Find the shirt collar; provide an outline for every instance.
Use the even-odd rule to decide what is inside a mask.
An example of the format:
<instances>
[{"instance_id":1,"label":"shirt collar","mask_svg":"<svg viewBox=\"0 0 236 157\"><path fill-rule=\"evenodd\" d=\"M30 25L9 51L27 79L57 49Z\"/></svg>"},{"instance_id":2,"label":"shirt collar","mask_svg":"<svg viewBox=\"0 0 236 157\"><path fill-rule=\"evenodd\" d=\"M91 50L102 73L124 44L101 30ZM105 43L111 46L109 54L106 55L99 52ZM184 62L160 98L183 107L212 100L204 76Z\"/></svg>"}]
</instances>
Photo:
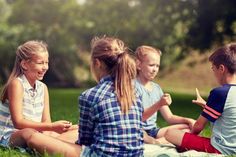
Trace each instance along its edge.
<instances>
[{"instance_id":1,"label":"shirt collar","mask_svg":"<svg viewBox=\"0 0 236 157\"><path fill-rule=\"evenodd\" d=\"M113 77L112 77L109 75L102 77L99 82L99 84L103 83L107 81L113 81L114 80Z\"/></svg>"},{"instance_id":2,"label":"shirt collar","mask_svg":"<svg viewBox=\"0 0 236 157\"><path fill-rule=\"evenodd\" d=\"M25 75L23 75L19 77L23 80L24 85L25 83L25 88L28 90L36 91L37 93L38 85L38 80L36 80L35 85L35 89L31 86Z\"/></svg>"}]
</instances>

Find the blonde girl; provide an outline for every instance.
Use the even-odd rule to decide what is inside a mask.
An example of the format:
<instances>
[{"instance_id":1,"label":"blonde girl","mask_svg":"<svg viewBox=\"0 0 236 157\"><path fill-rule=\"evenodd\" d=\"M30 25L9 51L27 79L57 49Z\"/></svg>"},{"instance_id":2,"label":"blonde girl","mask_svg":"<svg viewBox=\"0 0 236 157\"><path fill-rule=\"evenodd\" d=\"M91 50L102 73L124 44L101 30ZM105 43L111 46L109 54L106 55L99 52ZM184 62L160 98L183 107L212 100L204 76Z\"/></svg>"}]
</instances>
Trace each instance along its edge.
<instances>
[{"instance_id":1,"label":"blonde girl","mask_svg":"<svg viewBox=\"0 0 236 157\"><path fill-rule=\"evenodd\" d=\"M0 117L0 145L13 147L18 146L23 147L27 146L35 149L42 153L47 152L50 154L57 153L69 154L66 156L73 156L74 151L67 153L68 150L72 150L70 145L74 142L77 135L75 127L69 121L63 120L52 122L50 116L49 99L47 86L41 81L48 69L49 56L46 44L40 41L28 41L17 48L14 68L6 84L3 89L1 100ZM80 147L75 145L76 147Z\"/></svg>"},{"instance_id":2,"label":"blonde girl","mask_svg":"<svg viewBox=\"0 0 236 157\"><path fill-rule=\"evenodd\" d=\"M100 38L96 37L91 41L91 51L92 55L91 60L91 70L94 75L96 80L99 83L94 87L87 90L80 95L79 100L80 113L79 132L78 144L86 146L82 154L84 156L100 157L101 156L137 156L135 157L143 156L143 136L141 124L143 110L140 99L136 93L133 84L133 80L136 75L136 69L134 60L129 56L128 51L124 44L124 42L119 39L110 37L104 37Z\"/></svg>"},{"instance_id":3,"label":"blonde girl","mask_svg":"<svg viewBox=\"0 0 236 157\"><path fill-rule=\"evenodd\" d=\"M160 62L161 51L150 46L144 45L137 48L135 52L136 56L137 73L137 77L135 83L135 85L139 92L142 98L142 104L144 107L143 122L143 127L146 132L144 137L145 143L166 143L167 141L163 138L167 129L170 128L175 128L183 130L190 130L195 120L179 116L173 114L170 109L168 105L170 105L172 101L171 96L167 93L164 94L161 88L157 83L153 82L154 79L159 72ZM170 125L166 127L160 128L156 126L157 116L157 111L159 110L162 116ZM145 135L150 135L148 136Z\"/></svg>"}]
</instances>

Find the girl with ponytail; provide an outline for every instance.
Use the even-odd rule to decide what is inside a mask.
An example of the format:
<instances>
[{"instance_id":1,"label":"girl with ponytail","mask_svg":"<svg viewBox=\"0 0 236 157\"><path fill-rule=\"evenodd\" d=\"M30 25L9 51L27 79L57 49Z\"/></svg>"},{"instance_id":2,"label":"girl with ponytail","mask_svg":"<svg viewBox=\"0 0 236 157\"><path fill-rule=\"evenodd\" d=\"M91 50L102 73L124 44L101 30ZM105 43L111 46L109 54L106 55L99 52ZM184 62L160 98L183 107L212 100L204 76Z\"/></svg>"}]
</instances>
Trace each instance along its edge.
<instances>
[{"instance_id":1,"label":"girl with ponytail","mask_svg":"<svg viewBox=\"0 0 236 157\"><path fill-rule=\"evenodd\" d=\"M87 146L83 150L82 156L138 156L143 156L143 136L141 122L142 124L142 115L143 109L140 98L136 93L134 88L133 81L136 76L136 70L135 61L130 56L124 42L119 39L110 37L104 37L100 38L96 37L91 42L91 71L95 79L99 83L94 87L87 90L80 95L79 100L80 115L78 144Z\"/></svg>"}]
</instances>

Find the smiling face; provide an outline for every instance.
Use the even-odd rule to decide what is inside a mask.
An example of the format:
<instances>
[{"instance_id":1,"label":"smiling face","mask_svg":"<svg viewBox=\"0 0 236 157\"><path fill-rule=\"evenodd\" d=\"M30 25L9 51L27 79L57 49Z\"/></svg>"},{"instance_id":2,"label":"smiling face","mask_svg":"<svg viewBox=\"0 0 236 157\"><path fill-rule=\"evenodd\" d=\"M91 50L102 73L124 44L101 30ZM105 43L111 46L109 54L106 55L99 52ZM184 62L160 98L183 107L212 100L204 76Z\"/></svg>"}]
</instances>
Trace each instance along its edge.
<instances>
[{"instance_id":1,"label":"smiling face","mask_svg":"<svg viewBox=\"0 0 236 157\"><path fill-rule=\"evenodd\" d=\"M157 74L159 70L160 64L160 55L158 53L154 52L151 52L151 51L147 53L142 59L138 59L137 62L138 77L143 80L146 81L150 81L154 79Z\"/></svg>"},{"instance_id":2,"label":"smiling face","mask_svg":"<svg viewBox=\"0 0 236 157\"><path fill-rule=\"evenodd\" d=\"M32 86L33 86L36 80L42 80L49 67L48 65L49 61L49 57L48 52L40 52L36 54L32 56L33 57L29 60L23 61L22 66L24 70L24 73L26 77Z\"/></svg>"}]
</instances>

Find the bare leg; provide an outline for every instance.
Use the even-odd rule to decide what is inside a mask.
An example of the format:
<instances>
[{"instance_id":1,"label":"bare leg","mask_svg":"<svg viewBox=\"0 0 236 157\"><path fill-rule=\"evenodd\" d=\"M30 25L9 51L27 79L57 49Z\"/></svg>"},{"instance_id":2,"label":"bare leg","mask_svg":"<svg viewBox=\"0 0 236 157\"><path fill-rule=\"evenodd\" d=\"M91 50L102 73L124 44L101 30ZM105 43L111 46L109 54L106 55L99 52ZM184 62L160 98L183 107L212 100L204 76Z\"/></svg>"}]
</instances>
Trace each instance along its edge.
<instances>
[{"instance_id":1,"label":"bare leg","mask_svg":"<svg viewBox=\"0 0 236 157\"><path fill-rule=\"evenodd\" d=\"M43 154L46 152L51 155L54 154L60 154L66 157L78 157L80 154L81 150L81 146L67 142L62 141L58 139L45 135L41 133L34 133L30 138L27 143L27 145L31 148L36 150L42 154Z\"/></svg>"},{"instance_id":2,"label":"bare leg","mask_svg":"<svg viewBox=\"0 0 236 157\"><path fill-rule=\"evenodd\" d=\"M167 130L170 129L176 129L181 130L187 132L191 131L190 130L189 126L185 124L175 124L177 125L173 125L161 128L158 132L157 137L158 138L164 137Z\"/></svg>"},{"instance_id":3,"label":"bare leg","mask_svg":"<svg viewBox=\"0 0 236 157\"><path fill-rule=\"evenodd\" d=\"M184 137L185 132L182 131L177 129L168 129L166 132L165 136L166 140L173 144L177 146L181 146L182 141L183 139L183 135Z\"/></svg>"},{"instance_id":4,"label":"bare leg","mask_svg":"<svg viewBox=\"0 0 236 157\"><path fill-rule=\"evenodd\" d=\"M54 131L43 131L42 133L45 135L57 138L59 135L60 137L60 134Z\"/></svg>"},{"instance_id":5,"label":"bare leg","mask_svg":"<svg viewBox=\"0 0 236 157\"><path fill-rule=\"evenodd\" d=\"M20 147L25 147L27 146L27 142L33 134L37 132L36 130L28 128L24 128L26 129L19 130L13 133L10 138L10 146L13 147L19 146Z\"/></svg>"},{"instance_id":6,"label":"bare leg","mask_svg":"<svg viewBox=\"0 0 236 157\"><path fill-rule=\"evenodd\" d=\"M78 137L78 130L76 129L72 130L70 130L64 133L60 134L57 138L63 141L70 142L71 143L75 143L77 141Z\"/></svg>"},{"instance_id":7,"label":"bare leg","mask_svg":"<svg viewBox=\"0 0 236 157\"><path fill-rule=\"evenodd\" d=\"M190 130L188 125L184 124L175 124L177 125L173 125L161 128L158 132L157 136L155 137L158 139L159 143L163 144L167 144L170 142L165 139L165 135L168 129L172 129L181 130L185 132L189 132Z\"/></svg>"},{"instance_id":8,"label":"bare leg","mask_svg":"<svg viewBox=\"0 0 236 157\"><path fill-rule=\"evenodd\" d=\"M156 139L150 136L146 133L147 132L143 130L143 135L144 133L143 140L144 138L144 143L151 144L160 144L159 140Z\"/></svg>"},{"instance_id":9,"label":"bare leg","mask_svg":"<svg viewBox=\"0 0 236 157\"><path fill-rule=\"evenodd\" d=\"M66 142L75 143L76 140L77 142L78 136L78 126L76 125L72 125L69 129L69 130L65 132L60 134L56 132L52 131L43 131L43 135L44 134L48 136L54 137L61 140Z\"/></svg>"}]
</instances>

